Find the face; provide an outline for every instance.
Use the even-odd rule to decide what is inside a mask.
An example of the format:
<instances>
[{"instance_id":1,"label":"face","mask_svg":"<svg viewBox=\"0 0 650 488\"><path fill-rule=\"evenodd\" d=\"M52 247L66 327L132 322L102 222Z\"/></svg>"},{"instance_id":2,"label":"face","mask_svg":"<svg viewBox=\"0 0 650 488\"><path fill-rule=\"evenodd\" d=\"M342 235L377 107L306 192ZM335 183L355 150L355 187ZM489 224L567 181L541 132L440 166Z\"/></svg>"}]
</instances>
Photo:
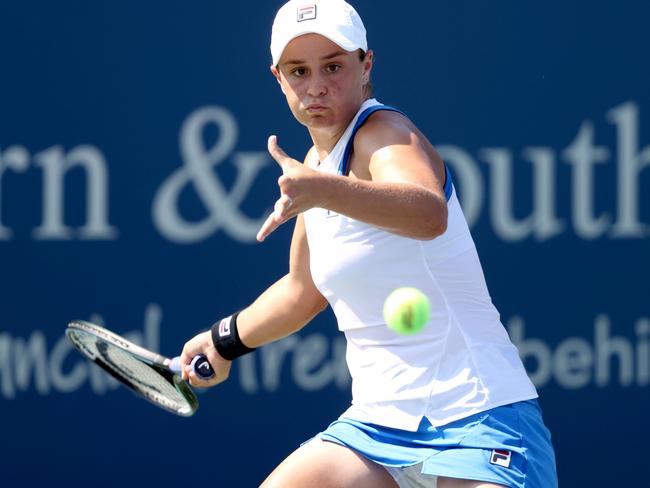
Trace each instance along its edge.
<instances>
[{"instance_id":1,"label":"face","mask_svg":"<svg viewBox=\"0 0 650 488\"><path fill-rule=\"evenodd\" d=\"M293 114L300 123L311 129L337 131L347 126L359 107L367 97L365 86L368 82L372 65L372 51L368 51L364 60L360 61L358 52L345 51L332 41L318 34L307 34L293 39L285 48L277 68L272 65L271 70L279 83Z\"/></svg>"}]
</instances>

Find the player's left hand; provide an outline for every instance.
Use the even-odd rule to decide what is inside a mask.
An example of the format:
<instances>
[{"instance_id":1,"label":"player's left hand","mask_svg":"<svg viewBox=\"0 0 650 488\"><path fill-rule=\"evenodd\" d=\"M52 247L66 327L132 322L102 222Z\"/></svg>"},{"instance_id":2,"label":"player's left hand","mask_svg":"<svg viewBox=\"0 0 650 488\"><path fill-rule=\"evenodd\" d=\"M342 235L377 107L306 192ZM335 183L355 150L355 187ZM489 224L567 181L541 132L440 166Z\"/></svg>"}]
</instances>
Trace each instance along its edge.
<instances>
[{"instance_id":1,"label":"player's left hand","mask_svg":"<svg viewBox=\"0 0 650 488\"><path fill-rule=\"evenodd\" d=\"M278 185L280 189L280 198L275 202L274 210L261 227L257 235L257 241L262 241L283 223L302 212L317 205L319 192L317 182L322 176L319 172L313 170L296 160L290 157L279 147L276 135L271 135L268 140L268 151L281 168L283 173L278 180Z\"/></svg>"}]
</instances>

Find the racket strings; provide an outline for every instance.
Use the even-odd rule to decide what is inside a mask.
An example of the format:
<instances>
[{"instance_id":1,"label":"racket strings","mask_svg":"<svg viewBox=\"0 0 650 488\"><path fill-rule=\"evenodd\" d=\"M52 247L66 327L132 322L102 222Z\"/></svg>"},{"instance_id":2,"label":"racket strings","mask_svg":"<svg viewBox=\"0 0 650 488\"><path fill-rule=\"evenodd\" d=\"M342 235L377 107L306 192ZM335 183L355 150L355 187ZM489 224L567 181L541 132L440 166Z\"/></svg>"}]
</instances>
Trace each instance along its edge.
<instances>
[{"instance_id":1,"label":"racket strings","mask_svg":"<svg viewBox=\"0 0 650 488\"><path fill-rule=\"evenodd\" d=\"M175 413L185 414L192 410L188 400L176 386L174 380L174 375L161 368L159 369L139 359L123 349L89 334L76 333L74 338L80 349L113 377L154 403Z\"/></svg>"}]
</instances>

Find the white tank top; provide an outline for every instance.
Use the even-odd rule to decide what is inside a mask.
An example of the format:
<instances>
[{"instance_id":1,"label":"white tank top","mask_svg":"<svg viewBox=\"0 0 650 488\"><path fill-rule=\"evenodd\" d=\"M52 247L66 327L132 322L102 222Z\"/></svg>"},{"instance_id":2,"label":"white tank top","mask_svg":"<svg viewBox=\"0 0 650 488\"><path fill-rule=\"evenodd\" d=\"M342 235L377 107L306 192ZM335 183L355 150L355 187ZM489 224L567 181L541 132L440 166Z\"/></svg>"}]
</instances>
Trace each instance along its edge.
<instances>
[{"instance_id":1,"label":"white tank top","mask_svg":"<svg viewBox=\"0 0 650 488\"><path fill-rule=\"evenodd\" d=\"M510 341L489 295L475 247L453 186L450 172L446 169L445 193L448 201L448 225L444 234L430 241L422 241L399 236L376 227L321 208L314 208L303 213L310 254L310 267L314 283L333 308L340 329L347 337L347 362L352 378L353 405L341 416L415 432L424 415L435 427L498 406L537 397L536 390L528 377L515 347ZM431 303L431 319L421 333L403 337L387 328L383 318L383 302L394 289L403 286L417 287L427 295ZM316 169L327 173L346 174L354 135L370 113L376 110L395 110L372 99L365 102L330 154Z\"/></svg>"}]
</instances>

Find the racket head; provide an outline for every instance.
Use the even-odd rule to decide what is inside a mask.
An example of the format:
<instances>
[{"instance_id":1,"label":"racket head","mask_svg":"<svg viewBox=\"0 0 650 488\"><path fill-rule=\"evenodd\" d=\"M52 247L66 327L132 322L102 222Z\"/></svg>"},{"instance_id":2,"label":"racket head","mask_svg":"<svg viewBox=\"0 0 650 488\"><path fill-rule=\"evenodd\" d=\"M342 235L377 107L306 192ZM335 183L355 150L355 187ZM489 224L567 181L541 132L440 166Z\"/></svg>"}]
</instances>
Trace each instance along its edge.
<instances>
[{"instance_id":1,"label":"racket head","mask_svg":"<svg viewBox=\"0 0 650 488\"><path fill-rule=\"evenodd\" d=\"M170 362L167 358L135 344L116 334L100 326L84 321L77 320L69 323L65 333L74 346L88 359L92 361L136 394L161 408L177 415L187 417L193 415L198 407L198 399L190 387L181 377L170 370L166 365Z\"/></svg>"}]
</instances>

